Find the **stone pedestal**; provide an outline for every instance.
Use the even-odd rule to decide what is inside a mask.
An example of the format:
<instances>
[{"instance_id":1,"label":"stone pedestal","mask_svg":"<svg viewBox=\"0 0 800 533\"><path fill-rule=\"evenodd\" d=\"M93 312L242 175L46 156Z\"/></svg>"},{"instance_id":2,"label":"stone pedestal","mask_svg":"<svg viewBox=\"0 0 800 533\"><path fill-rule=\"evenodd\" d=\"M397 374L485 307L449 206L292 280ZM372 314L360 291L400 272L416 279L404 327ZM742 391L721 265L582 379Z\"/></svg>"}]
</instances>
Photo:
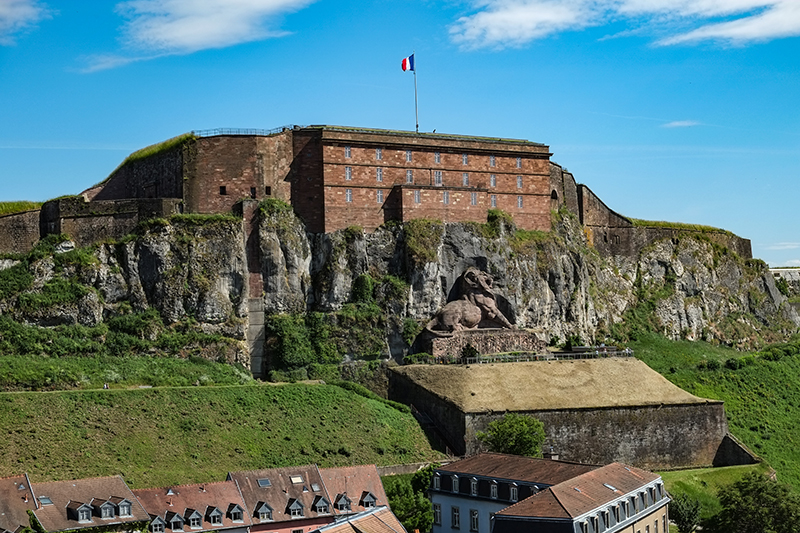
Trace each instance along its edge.
<instances>
[{"instance_id":1,"label":"stone pedestal","mask_svg":"<svg viewBox=\"0 0 800 533\"><path fill-rule=\"evenodd\" d=\"M450 333L445 333L435 336L428 332L422 334L428 336L424 344L430 354L437 359L456 359L460 357L467 346L471 346L479 355L485 355L514 352L535 353L543 353L547 344L538 338L535 334L529 331L516 329L474 329Z\"/></svg>"}]
</instances>

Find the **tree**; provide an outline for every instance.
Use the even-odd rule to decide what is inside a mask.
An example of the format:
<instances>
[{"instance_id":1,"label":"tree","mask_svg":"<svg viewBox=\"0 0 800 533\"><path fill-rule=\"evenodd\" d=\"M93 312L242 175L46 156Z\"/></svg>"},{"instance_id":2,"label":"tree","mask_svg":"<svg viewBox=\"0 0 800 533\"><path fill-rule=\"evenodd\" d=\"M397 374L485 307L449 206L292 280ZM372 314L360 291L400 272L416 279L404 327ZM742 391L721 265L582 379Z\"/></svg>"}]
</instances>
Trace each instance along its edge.
<instances>
[{"instance_id":1,"label":"tree","mask_svg":"<svg viewBox=\"0 0 800 533\"><path fill-rule=\"evenodd\" d=\"M686 494L680 494L673 499L669 506L669 514L672 521L677 525L679 533L693 533L698 525L700 520L701 505L698 499L691 497Z\"/></svg>"},{"instance_id":2,"label":"tree","mask_svg":"<svg viewBox=\"0 0 800 533\"><path fill-rule=\"evenodd\" d=\"M383 478L384 487L392 510L409 533L415 530L425 533L431 530L433 523L433 511L432 506L426 495L431 483L433 471L438 465L433 464L416 472L410 479L406 476L394 476Z\"/></svg>"},{"instance_id":3,"label":"tree","mask_svg":"<svg viewBox=\"0 0 800 533\"><path fill-rule=\"evenodd\" d=\"M713 518L709 529L720 532L731 533L797 533L800 529L800 497L787 486L772 480L761 474L753 472L745 475L739 480L719 490L719 499L723 509Z\"/></svg>"},{"instance_id":4,"label":"tree","mask_svg":"<svg viewBox=\"0 0 800 533\"><path fill-rule=\"evenodd\" d=\"M489 423L486 432L478 432L477 437L489 450L494 452L535 457L542 457L541 449L545 439L544 424L536 418L514 413L506 413L503 418Z\"/></svg>"}]
</instances>

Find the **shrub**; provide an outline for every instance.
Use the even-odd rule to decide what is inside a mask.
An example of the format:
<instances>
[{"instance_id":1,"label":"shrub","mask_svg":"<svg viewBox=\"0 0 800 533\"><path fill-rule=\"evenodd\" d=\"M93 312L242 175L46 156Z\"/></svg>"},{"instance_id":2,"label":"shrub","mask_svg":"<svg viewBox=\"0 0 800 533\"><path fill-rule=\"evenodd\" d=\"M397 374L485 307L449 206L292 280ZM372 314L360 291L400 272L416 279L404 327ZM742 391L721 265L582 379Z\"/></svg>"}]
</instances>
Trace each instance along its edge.
<instances>
[{"instance_id":1,"label":"shrub","mask_svg":"<svg viewBox=\"0 0 800 533\"><path fill-rule=\"evenodd\" d=\"M544 426L542 422L535 418L514 413L506 413L503 418L490 422L485 433L480 431L475 436L493 452L536 457L542 457L542 452L541 448L545 438Z\"/></svg>"},{"instance_id":2,"label":"shrub","mask_svg":"<svg viewBox=\"0 0 800 533\"><path fill-rule=\"evenodd\" d=\"M0 300L5 299L9 297L20 293L28 289L32 286L34 279L33 275L29 272L27 262L21 262L9 268L0 271Z\"/></svg>"},{"instance_id":3,"label":"shrub","mask_svg":"<svg viewBox=\"0 0 800 533\"><path fill-rule=\"evenodd\" d=\"M375 282L369 274L361 274L354 280L352 288L352 302L368 304L374 303L375 299L374 296Z\"/></svg>"}]
</instances>

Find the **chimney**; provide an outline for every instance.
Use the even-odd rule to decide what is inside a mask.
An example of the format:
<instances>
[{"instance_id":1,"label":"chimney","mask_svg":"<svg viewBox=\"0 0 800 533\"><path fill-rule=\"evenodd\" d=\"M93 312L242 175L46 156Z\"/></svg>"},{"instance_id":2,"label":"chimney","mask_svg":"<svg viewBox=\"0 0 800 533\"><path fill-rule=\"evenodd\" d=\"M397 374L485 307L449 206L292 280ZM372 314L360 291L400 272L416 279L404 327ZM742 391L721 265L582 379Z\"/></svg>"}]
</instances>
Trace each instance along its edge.
<instances>
[{"instance_id":1,"label":"chimney","mask_svg":"<svg viewBox=\"0 0 800 533\"><path fill-rule=\"evenodd\" d=\"M543 452L543 458L551 460L557 460L559 459L559 455L555 450L553 446L549 446L549 448L547 451Z\"/></svg>"}]
</instances>

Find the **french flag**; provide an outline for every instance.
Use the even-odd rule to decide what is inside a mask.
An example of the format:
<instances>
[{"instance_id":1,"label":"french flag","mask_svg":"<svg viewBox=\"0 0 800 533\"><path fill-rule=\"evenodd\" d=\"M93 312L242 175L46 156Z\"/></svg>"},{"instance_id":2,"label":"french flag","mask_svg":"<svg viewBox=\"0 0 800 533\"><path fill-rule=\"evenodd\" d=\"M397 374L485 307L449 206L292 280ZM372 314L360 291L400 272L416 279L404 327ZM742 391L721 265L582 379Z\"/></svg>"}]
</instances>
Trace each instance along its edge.
<instances>
[{"instance_id":1,"label":"french flag","mask_svg":"<svg viewBox=\"0 0 800 533\"><path fill-rule=\"evenodd\" d=\"M401 64L403 72L404 71L415 71L414 62L414 54L410 55L410 56L403 59Z\"/></svg>"}]
</instances>

